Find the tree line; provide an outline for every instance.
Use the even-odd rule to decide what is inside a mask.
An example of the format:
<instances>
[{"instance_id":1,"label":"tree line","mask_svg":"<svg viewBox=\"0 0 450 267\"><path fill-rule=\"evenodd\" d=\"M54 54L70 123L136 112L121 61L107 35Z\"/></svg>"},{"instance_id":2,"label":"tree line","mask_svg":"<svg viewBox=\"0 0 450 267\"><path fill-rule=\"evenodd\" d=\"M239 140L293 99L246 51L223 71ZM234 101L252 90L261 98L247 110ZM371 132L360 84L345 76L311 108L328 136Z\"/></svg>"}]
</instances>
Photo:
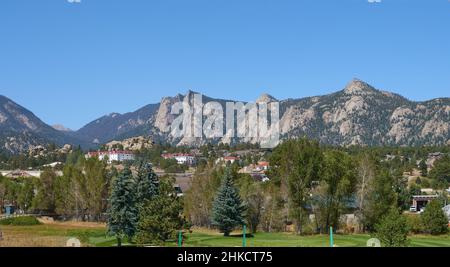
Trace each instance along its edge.
<instances>
[{"instance_id":1,"label":"tree line","mask_svg":"<svg viewBox=\"0 0 450 267\"><path fill-rule=\"evenodd\" d=\"M441 208L446 196L432 203L422 216L406 216L401 212L409 208L411 196L418 193L419 185L410 183L403 173L412 169L411 159L399 153L397 158L387 161L382 155L387 151L373 148L362 149L321 146L318 142L304 138L286 141L263 156L270 161L271 167L267 174L271 181L265 182L258 181L248 174L238 173L241 166L238 162L224 166L215 164L215 157L210 157L197 167L189 189L183 197L177 195L172 177L158 178L151 167L148 151L140 154L139 161L124 164L119 170L103 161L93 158L87 159L81 154L69 154L60 177L51 169L45 169L40 178L21 178L13 180L0 177L0 204L10 203L27 212L55 215L63 220L73 219L89 221L107 221L109 233L116 236L120 245L124 240L137 244L160 244L175 238L177 233L192 226L214 228L227 235L245 224L252 233L259 231L272 232L292 230L300 234L327 234L330 230L344 232L366 232L397 240L387 240L385 244L406 244L405 232L439 234L447 232L446 219ZM428 179L439 188L445 188L450 180L450 157L444 156L422 179ZM353 224L342 220L349 214L354 214ZM397 229L398 236L392 234L393 229ZM390 229L391 233L386 234L386 229Z\"/></svg>"},{"instance_id":2,"label":"tree line","mask_svg":"<svg viewBox=\"0 0 450 267\"><path fill-rule=\"evenodd\" d=\"M407 221L409 233L419 225L428 225L419 232L437 234L446 232L448 220L446 221L442 209L435 209L441 216L431 216L421 215L421 219L418 223L415 216L403 216L403 211L409 209L412 195L417 194L417 188L409 184L403 173L411 169L411 160L400 160L386 161L379 151L370 149L341 148L321 146L318 142L304 138L293 140L288 140L273 150L268 157L272 169L267 173L271 181L264 183L256 181L248 175L238 173L239 166L235 164L230 165L230 176L236 185L239 195L246 207L243 213L244 219L252 232L261 231L271 232L292 230L300 234L326 234L330 231L375 233L382 228L380 224L388 224L382 220L389 214L395 213ZM216 227L214 217L217 209L214 205L226 169L211 162L198 168L193 180L191 190L185 195L185 214L194 225L212 228ZM449 182L447 165L450 161L445 157L438 161L429 176L440 184L439 188L446 188ZM440 231L431 231L429 226L434 217L439 217L438 223ZM342 220L345 214L354 214L354 223L350 225ZM445 193L437 204L442 208L446 198Z\"/></svg>"}]
</instances>

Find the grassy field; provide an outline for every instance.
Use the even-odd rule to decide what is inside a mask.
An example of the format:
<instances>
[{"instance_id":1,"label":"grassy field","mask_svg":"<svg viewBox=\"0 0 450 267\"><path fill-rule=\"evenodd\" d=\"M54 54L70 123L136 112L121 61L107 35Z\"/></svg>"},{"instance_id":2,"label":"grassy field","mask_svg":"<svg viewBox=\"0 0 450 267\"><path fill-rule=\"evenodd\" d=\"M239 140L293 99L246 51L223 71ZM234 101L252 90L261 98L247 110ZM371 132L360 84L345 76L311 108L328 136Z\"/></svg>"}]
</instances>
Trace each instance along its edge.
<instances>
[{"instance_id":1,"label":"grassy field","mask_svg":"<svg viewBox=\"0 0 450 267\"><path fill-rule=\"evenodd\" d=\"M99 247L109 247L115 245L115 239L106 235L104 225L98 224L72 223L52 223L43 225L29 226L0 226L3 233L3 241L0 241L0 247L58 247L65 246L67 239L74 237L79 238L84 246ZM329 237L325 235L305 236L300 236L288 233L258 233L247 239L247 247L329 247ZM229 237L224 237L216 232L204 229L194 229L192 233L186 234L184 247L238 247L242 246L242 237L237 233ZM418 247L450 247L450 235L444 236L411 236L411 246ZM335 235L335 242L338 247L365 247L370 235ZM176 242L174 241L167 244L167 246L176 246Z\"/></svg>"},{"instance_id":2,"label":"grassy field","mask_svg":"<svg viewBox=\"0 0 450 267\"><path fill-rule=\"evenodd\" d=\"M329 247L329 235L300 236L289 233L258 233L247 239L247 246L250 247ZM205 231L194 231L193 233L187 235L186 246L202 246L211 247L218 246L233 247L242 246L242 237L238 235L226 238L216 233ZM432 236L415 236L411 237L411 246L418 247L450 247L450 235L434 237ZM335 244L339 247L365 247L367 243L367 240L371 238L370 235L358 234L360 235L334 235Z\"/></svg>"}]
</instances>

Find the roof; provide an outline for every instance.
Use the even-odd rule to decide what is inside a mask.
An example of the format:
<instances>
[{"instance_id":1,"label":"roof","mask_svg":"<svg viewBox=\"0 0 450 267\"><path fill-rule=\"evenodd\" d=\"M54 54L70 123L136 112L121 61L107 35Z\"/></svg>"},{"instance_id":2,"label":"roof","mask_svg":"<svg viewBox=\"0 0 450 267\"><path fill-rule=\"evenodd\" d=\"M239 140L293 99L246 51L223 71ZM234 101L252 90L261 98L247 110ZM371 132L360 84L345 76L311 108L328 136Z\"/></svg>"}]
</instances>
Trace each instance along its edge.
<instances>
[{"instance_id":1,"label":"roof","mask_svg":"<svg viewBox=\"0 0 450 267\"><path fill-rule=\"evenodd\" d=\"M438 195L417 195L413 196L413 199L416 200L430 200L435 199L439 197Z\"/></svg>"}]
</instances>

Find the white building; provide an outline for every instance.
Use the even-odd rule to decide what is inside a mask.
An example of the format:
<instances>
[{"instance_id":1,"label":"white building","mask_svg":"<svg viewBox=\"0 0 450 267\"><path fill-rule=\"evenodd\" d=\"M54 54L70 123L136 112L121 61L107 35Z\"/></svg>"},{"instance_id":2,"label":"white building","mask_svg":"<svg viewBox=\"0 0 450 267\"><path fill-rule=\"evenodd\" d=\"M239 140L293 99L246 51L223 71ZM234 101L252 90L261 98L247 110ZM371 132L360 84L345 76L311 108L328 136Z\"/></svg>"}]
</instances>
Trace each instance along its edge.
<instances>
[{"instance_id":1,"label":"white building","mask_svg":"<svg viewBox=\"0 0 450 267\"><path fill-rule=\"evenodd\" d=\"M179 165L193 165L195 162L195 156L191 154L188 154L176 153L174 154L162 154L161 156L165 159L175 159Z\"/></svg>"},{"instance_id":2,"label":"white building","mask_svg":"<svg viewBox=\"0 0 450 267\"><path fill-rule=\"evenodd\" d=\"M98 157L99 160L102 160L106 158L104 157L108 157L108 162L110 163L114 161L122 162L125 161L133 160L135 159L135 155L130 151L98 151L96 152L89 152L86 156L87 158Z\"/></svg>"},{"instance_id":3,"label":"white building","mask_svg":"<svg viewBox=\"0 0 450 267\"><path fill-rule=\"evenodd\" d=\"M447 217L448 217L449 221L450 224L450 205L448 205L444 207L443 210Z\"/></svg>"}]
</instances>

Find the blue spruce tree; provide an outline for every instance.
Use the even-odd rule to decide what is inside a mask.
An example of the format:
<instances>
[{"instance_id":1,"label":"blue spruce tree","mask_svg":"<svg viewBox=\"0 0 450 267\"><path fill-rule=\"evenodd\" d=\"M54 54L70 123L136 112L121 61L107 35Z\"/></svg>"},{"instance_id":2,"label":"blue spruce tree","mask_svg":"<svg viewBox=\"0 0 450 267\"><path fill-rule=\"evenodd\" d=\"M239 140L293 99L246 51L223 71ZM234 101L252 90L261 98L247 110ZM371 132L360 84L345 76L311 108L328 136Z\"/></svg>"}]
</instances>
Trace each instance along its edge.
<instances>
[{"instance_id":1,"label":"blue spruce tree","mask_svg":"<svg viewBox=\"0 0 450 267\"><path fill-rule=\"evenodd\" d=\"M243 205L237 189L234 185L233 180L230 169L226 168L221 187L220 187L213 205L212 224L218 227L221 233L224 233L225 236L229 236L233 229L244 224L244 218L245 206Z\"/></svg>"},{"instance_id":2,"label":"blue spruce tree","mask_svg":"<svg viewBox=\"0 0 450 267\"><path fill-rule=\"evenodd\" d=\"M125 166L124 170L118 176L113 185L108 212L108 233L117 237L118 246L122 246L122 241L126 236L130 241L136 232L137 215L136 196L135 183L129 166Z\"/></svg>"},{"instance_id":3,"label":"blue spruce tree","mask_svg":"<svg viewBox=\"0 0 450 267\"><path fill-rule=\"evenodd\" d=\"M151 164L145 161L140 161L138 164L138 173L136 177L136 196L139 207L148 200L152 199L152 198L158 194L159 179L153 170Z\"/></svg>"}]
</instances>

